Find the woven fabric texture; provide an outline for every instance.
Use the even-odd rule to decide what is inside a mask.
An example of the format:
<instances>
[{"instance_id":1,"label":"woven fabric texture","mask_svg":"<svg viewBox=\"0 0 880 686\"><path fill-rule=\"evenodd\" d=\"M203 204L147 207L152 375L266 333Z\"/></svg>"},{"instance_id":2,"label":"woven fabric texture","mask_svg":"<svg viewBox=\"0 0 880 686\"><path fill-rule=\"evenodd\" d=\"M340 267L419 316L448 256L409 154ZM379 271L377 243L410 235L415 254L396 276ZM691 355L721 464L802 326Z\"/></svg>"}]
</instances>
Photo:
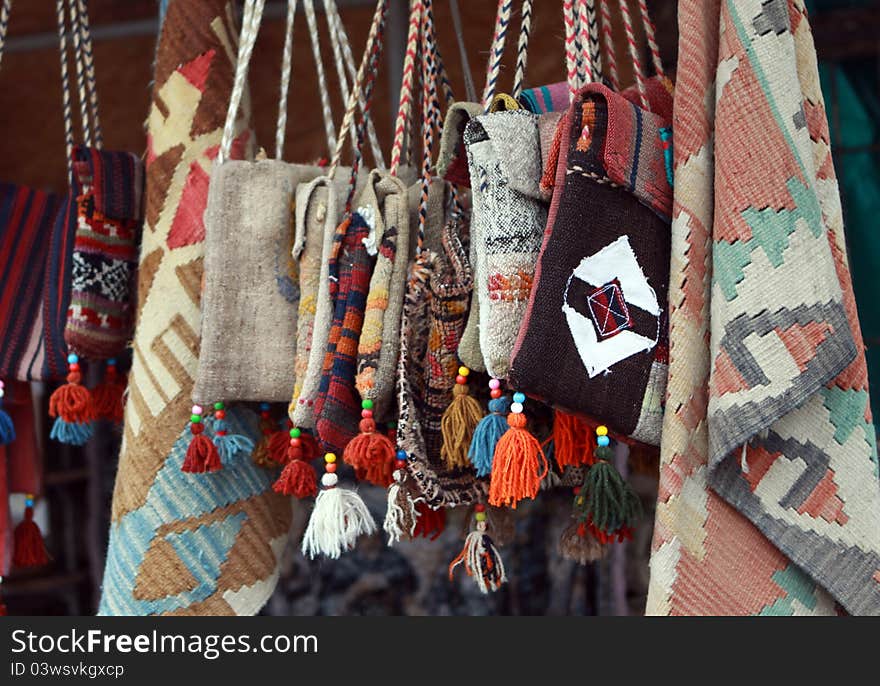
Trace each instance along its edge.
<instances>
[{"instance_id":1,"label":"woven fabric texture","mask_svg":"<svg viewBox=\"0 0 880 686\"><path fill-rule=\"evenodd\" d=\"M802 0L685 0L679 4L680 45L674 120L675 178L670 286L670 365L647 613L652 614L831 614L841 607L851 614L880 614L880 499L875 431L871 420L864 351L847 264L842 216L811 32Z\"/></svg>"},{"instance_id":2,"label":"woven fabric texture","mask_svg":"<svg viewBox=\"0 0 880 686\"><path fill-rule=\"evenodd\" d=\"M273 473L261 469L248 459L213 474L184 474L180 470L188 438L187 425L200 345L200 296L203 267L205 227L203 222L211 164L218 151L234 74L235 30L231 4L223 0L171 0L159 39L146 156L146 219L139 264L138 313L121 454L113 499L111 531L99 613L106 615L179 614L255 614L266 601L277 580L279 560L291 521L291 500L272 491ZM256 414L243 407L226 411L231 430L258 440L260 435ZM250 106L244 106L238 122L234 158L253 152L252 136L246 125Z\"/></svg>"},{"instance_id":3,"label":"woven fabric texture","mask_svg":"<svg viewBox=\"0 0 880 686\"><path fill-rule=\"evenodd\" d=\"M215 166L212 172L205 218L205 284L202 299L201 347L198 372L193 398L196 402L231 401L288 402L293 392L299 285L296 263L292 257L294 192L298 185L321 174L320 167L286 163L278 160L231 161Z\"/></svg>"},{"instance_id":4,"label":"woven fabric texture","mask_svg":"<svg viewBox=\"0 0 880 686\"><path fill-rule=\"evenodd\" d=\"M474 271L475 293L479 303L479 341L487 372L494 377L506 377L516 337L527 306L547 217L547 206L541 197L537 182L542 174L537 116L521 109L487 114L471 119L464 132L472 184L473 216L471 234L475 256Z\"/></svg>"}]
</instances>

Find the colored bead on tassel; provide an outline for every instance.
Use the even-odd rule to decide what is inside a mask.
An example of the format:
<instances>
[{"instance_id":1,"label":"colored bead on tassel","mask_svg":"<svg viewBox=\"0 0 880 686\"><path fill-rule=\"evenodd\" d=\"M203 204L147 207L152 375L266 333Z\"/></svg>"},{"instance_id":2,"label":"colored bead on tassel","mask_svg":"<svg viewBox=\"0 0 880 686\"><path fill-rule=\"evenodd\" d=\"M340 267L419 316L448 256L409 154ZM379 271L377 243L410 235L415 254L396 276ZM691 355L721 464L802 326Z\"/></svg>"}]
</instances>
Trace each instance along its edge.
<instances>
[{"instance_id":1,"label":"colored bead on tassel","mask_svg":"<svg viewBox=\"0 0 880 686\"><path fill-rule=\"evenodd\" d=\"M631 538L633 526L641 513L641 501L612 463L613 455L607 429L604 425L596 428L597 446L594 453L595 461L587 473L582 487L575 492L574 509L576 519L603 544Z\"/></svg>"},{"instance_id":2,"label":"colored bead on tassel","mask_svg":"<svg viewBox=\"0 0 880 686\"><path fill-rule=\"evenodd\" d=\"M203 407L197 404L192 407L192 413L190 419L190 426L191 438L181 470L185 473L202 473L218 471L222 466L220 456L216 446L205 433L205 427L202 417Z\"/></svg>"},{"instance_id":3,"label":"colored bead on tassel","mask_svg":"<svg viewBox=\"0 0 880 686\"><path fill-rule=\"evenodd\" d=\"M394 445L388 437L378 431L373 416L373 401L365 398L362 402L361 420L359 424L360 433L348 443L344 450L343 457L346 463L353 467L358 478L386 488L393 482L392 476L395 451Z\"/></svg>"},{"instance_id":4,"label":"colored bead on tassel","mask_svg":"<svg viewBox=\"0 0 880 686\"><path fill-rule=\"evenodd\" d=\"M359 536L373 534L377 528L374 519L360 496L353 490L338 487L338 477L335 471L336 455L328 452L325 456L325 473L321 478L322 488L316 499L315 505L304 534L302 544L302 552L311 559L321 555L336 559L344 552L353 548Z\"/></svg>"},{"instance_id":5,"label":"colored bead on tassel","mask_svg":"<svg viewBox=\"0 0 880 686\"><path fill-rule=\"evenodd\" d=\"M16 436L13 422L10 415L3 409L3 400L5 393L4 386L4 382L0 379L0 445L7 445L11 443L15 440Z\"/></svg>"},{"instance_id":6,"label":"colored bead on tassel","mask_svg":"<svg viewBox=\"0 0 880 686\"><path fill-rule=\"evenodd\" d=\"M273 486L273 491L298 498L315 497L318 493L316 472L310 461L316 456L316 452L310 442L305 439L301 430L294 427L289 430L286 464L280 476ZM335 475L336 468L335 455L329 460L330 454L327 454L326 473Z\"/></svg>"},{"instance_id":7,"label":"colored bead on tassel","mask_svg":"<svg viewBox=\"0 0 880 686\"><path fill-rule=\"evenodd\" d=\"M96 420L101 419L113 422L118 424L122 423L124 414L124 405L123 401L126 385L119 375L116 360L111 358L106 361L104 380L91 391Z\"/></svg>"},{"instance_id":8,"label":"colored bead on tassel","mask_svg":"<svg viewBox=\"0 0 880 686\"><path fill-rule=\"evenodd\" d=\"M479 402L470 395L467 380L471 370L462 365L458 370L458 374L453 391L453 399L441 417L441 429L442 439L441 456L449 469L463 468L470 465L468 453L474 432L483 415Z\"/></svg>"},{"instance_id":9,"label":"colored bead on tassel","mask_svg":"<svg viewBox=\"0 0 880 686\"><path fill-rule=\"evenodd\" d=\"M68 357L68 368L67 383L57 388L50 397L49 414L55 419L50 434L51 438L64 444L82 446L92 437L94 431L93 424L95 417L94 407L90 392L81 384L82 378L78 355L71 353Z\"/></svg>"},{"instance_id":10,"label":"colored bead on tassel","mask_svg":"<svg viewBox=\"0 0 880 686\"><path fill-rule=\"evenodd\" d=\"M387 507L383 527L388 537L388 544L391 545L405 539L410 539L414 536L419 514L416 502L413 498L407 483L408 479L406 468L407 453L402 449L397 451L394 464L393 481L387 492Z\"/></svg>"},{"instance_id":11,"label":"colored bead on tassel","mask_svg":"<svg viewBox=\"0 0 880 686\"><path fill-rule=\"evenodd\" d=\"M34 494L26 494L24 517L15 528L13 543L13 566L18 567L33 567L45 565L49 562L49 558L40 528L34 520Z\"/></svg>"},{"instance_id":12,"label":"colored bead on tassel","mask_svg":"<svg viewBox=\"0 0 880 686\"><path fill-rule=\"evenodd\" d=\"M507 581L503 561L491 538L487 535L487 517L484 504L476 504L475 511L476 528L466 538L464 547L457 557L450 563L448 572L450 581L454 578L454 570L458 565L463 564L466 572L476 583L481 592L486 593L497 590Z\"/></svg>"},{"instance_id":13,"label":"colored bead on tassel","mask_svg":"<svg viewBox=\"0 0 880 686\"><path fill-rule=\"evenodd\" d=\"M508 429L498 442L493 460L489 493L489 503L494 506L507 506L515 508L520 500L528 498L534 499L540 489L542 481L548 472L549 465L540 443L527 429L527 420L523 412L524 394L517 391L512 398L511 413L507 416Z\"/></svg>"},{"instance_id":14,"label":"colored bead on tassel","mask_svg":"<svg viewBox=\"0 0 880 686\"><path fill-rule=\"evenodd\" d=\"M490 393L490 400L488 404L489 414L481 419L474 431L468 452L468 457L473 465L478 477L488 476L491 472L494 454L498 442L505 432L508 426L505 418L510 409L511 402L509 396L503 395L500 380L494 378L489 381Z\"/></svg>"},{"instance_id":15,"label":"colored bead on tassel","mask_svg":"<svg viewBox=\"0 0 880 686\"><path fill-rule=\"evenodd\" d=\"M217 449L222 465L233 466L240 457L251 455L254 449L254 441L246 435L228 433L229 425L226 419L226 411L224 403L218 401L214 406L215 431L214 436L214 443Z\"/></svg>"}]
</instances>

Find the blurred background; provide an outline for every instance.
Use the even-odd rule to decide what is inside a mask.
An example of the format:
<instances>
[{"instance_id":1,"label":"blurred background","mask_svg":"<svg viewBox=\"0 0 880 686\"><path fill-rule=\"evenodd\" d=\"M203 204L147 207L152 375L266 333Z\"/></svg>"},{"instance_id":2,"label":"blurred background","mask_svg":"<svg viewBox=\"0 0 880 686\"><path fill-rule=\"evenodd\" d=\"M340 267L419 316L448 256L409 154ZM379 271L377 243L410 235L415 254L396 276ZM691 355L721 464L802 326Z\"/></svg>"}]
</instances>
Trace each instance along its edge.
<instances>
[{"instance_id":1,"label":"blurred background","mask_svg":"<svg viewBox=\"0 0 880 686\"><path fill-rule=\"evenodd\" d=\"M464 513L450 513L445 531L437 541L422 540L388 548L379 536L364 541L356 551L335 562L308 562L299 554L296 542L305 523L305 512L297 511L280 583L264 614L642 614L645 602L658 455L641 449L629 456L631 480L643 499L645 514L632 542L618 546L606 560L584 567L559 557L556 541L571 512L569 489L548 492L515 511L513 536L503 555L513 573L503 590L486 598L465 575L450 584L446 565L460 550ZM880 272L880 87L880 4L875 0L813 0L809 5L844 206L849 252L872 380L880 380L880 283L875 275ZM2 590L10 614L94 614L99 599L119 438L106 434L82 450L47 441L47 426L38 426L44 488L36 513L53 560L49 566L4 576ZM50 0L18 0L14 3L0 76L0 179L61 192L66 184L55 3ZM149 108L152 66L162 7L156 0L90 0L89 4L105 146L109 149L142 152L145 148L144 122ZM326 154L317 85L306 22L297 17L285 160L312 161ZM273 142L286 1L269 0L250 70L251 102L258 143ZM526 86L564 81L563 28L558 2L535 2ZM393 0L387 29L386 58L376 86L373 109L377 133L384 148L389 148L406 32L406 0ZM460 2L469 61L479 89L491 38L496 3L489 0ZM462 70L448 0L435 0L435 15L441 51L458 98L464 99ZM677 39L675 0L649 0L664 63L671 73L675 68ZM375 4L374 0L336 0L356 55L360 54ZM511 86L516 41L509 41L501 79L502 90ZM378 513L384 509L385 491L364 489L367 502ZM37 388L38 418L45 417L49 389ZM11 516L21 516L24 496L11 496ZM880 407L880 386L872 385L875 417ZM327 70L331 94L338 94L332 69ZM329 41L321 48L326 62L332 53ZM338 97L333 103L334 113L343 111ZM623 72L622 83L631 83L631 75Z\"/></svg>"}]
</instances>

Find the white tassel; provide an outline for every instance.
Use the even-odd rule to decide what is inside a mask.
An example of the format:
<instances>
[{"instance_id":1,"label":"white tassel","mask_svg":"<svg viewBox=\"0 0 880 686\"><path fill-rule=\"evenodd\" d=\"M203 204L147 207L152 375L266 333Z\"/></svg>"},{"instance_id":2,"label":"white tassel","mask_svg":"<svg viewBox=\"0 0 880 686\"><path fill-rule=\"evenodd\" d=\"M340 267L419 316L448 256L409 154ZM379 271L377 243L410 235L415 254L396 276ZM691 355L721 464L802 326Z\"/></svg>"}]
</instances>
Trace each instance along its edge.
<instances>
[{"instance_id":1,"label":"white tassel","mask_svg":"<svg viewBox=\"0 0 880 686\"><path fill-rule=\"evenodd\" d=\"M407 494L403 486L404 475L402 470L398 469L393 472L394 481L388 488L388 500L387 510L383 525L384 530L388 536L388 545L392 545L406 538L412 538L417 522L418 514L414 500ZM404 528L408 525L408 530Z\"/></svg>"},{"instance_id":2,"label":"white tassel","mask_svg":"<svg viewBox=\"0 0 880 686\"><path fill-rule=\"evenodd\" d=\"M328 476L336 477L336 474L325 474L321 482L326 486L317 496L314 508L304 535L301 550L307 556L313 559L319 555L323 555L333 559L338 559L342 553L353 548L358 537L374 533L377 529L374 519L360 496L354 491L333 486L327 487Z\"/></svg>"},{"instance_id":3,"label":"white tassel","mask_svg":"<svg viewBox=\"0 0 880 686\"><path fill-rule=\"evenodd\" d=\"M464 564L467 574L474 579L480 591L485 594L497 590L507 581L503 561L497 549L491 539L486 533L486 521L478 521L475 531L468 534L464 547L461 552L449 566L449 577L452 581L455 568L460 564Z\"/></svg>"}]
</instances>

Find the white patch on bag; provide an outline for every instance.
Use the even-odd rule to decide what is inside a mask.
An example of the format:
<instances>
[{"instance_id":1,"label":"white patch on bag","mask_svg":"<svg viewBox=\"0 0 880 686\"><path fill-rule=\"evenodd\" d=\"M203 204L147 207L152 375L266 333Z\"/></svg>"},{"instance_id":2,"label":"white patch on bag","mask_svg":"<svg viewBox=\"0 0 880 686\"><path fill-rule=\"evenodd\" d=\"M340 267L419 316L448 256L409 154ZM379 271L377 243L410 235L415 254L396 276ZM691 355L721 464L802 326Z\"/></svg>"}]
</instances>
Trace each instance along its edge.
<instances>
[{"instance_id":1,"label":"white patch on bag","mask_svg":"<svg viewBox=\"0 0 880 686\"><path fill-rule=\"evenodd\" d=\"M365 205L357 208L357 212L363 219L370 229L368 236L361 240L370 256L377 256L379 247L379 237L376 230L376 218L374 210L371 206Z\"/></svg>"},{"instance_id":2,"label":"white patch on bag","mask_svg":"<svg viewBox=\"0 0 880 686\"><path fill-rule=\"evenodd\" d=\"M566 285L562 308L579 354L590 378L610 370L613 365L635 354L653 349L658 342L661 310L656 295L638 263L627 236L622 236L593 255L584 258L571 274ZM586 308L591 316L584 315L569 304L569 294L573 279L579 279L593 288L587 296ZM656 331L652 338L633 331L632 306L656 317Z\"/></svg>"}]
</instances>

